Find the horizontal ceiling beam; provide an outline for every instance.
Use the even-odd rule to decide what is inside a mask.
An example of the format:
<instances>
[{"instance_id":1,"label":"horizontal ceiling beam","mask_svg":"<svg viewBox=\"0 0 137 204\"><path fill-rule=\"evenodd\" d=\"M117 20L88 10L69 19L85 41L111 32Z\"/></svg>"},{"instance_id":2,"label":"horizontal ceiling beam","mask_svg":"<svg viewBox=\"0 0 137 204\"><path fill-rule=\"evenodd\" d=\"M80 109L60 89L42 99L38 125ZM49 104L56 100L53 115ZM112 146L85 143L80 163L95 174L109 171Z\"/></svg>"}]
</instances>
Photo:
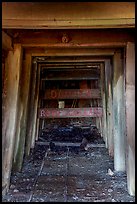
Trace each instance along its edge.
<instances>
[{"instance_id":1,"label":"horizontal ceiling beam","mask_svg":"<svg viewBox=\"0 0 137 204\"><path fill-rule=\"evenodd\" d=\"M110 19L87 19L69 20L55 20L57 21L51 20L43 20L17 19L3 19L2 22L2 28L13 29L55 29L87 29L114 28L134 28L135 26L135 18L127 18L121 19L123 18L118 19L114 19L112 18Z\"/></svg>"},{"instance_id":2,"label":"horizontal ceiling beam","mask_svg":"<svg viewBox=\"0 0 137 204\"><path fill-rule=\"evenodd\" d=\"M4 28L37 29L59 29L70 28L68 29L75 28L77 29L82 28L122 28L135 27L135 2L58 2L28 2L2 2L2 27Z\"/></svg>"}]
</instances>

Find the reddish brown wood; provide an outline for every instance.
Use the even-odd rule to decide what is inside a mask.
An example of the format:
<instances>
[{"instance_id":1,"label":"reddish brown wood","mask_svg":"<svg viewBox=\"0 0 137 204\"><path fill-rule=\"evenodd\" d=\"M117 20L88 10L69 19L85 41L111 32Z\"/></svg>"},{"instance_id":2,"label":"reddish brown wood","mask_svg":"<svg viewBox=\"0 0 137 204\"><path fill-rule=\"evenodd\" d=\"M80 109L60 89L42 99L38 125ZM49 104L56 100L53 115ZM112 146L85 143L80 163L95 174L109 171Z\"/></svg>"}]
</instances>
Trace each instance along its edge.
<instances>
[{"instance_id":1,"label":"reddish brown wood","mask_svg":"<svg viewBox=\"0 0 137 204\"><path fill-rule=\"evenodd\" d=\"M102 108L100 107L94 107L90 108L64 108L60 109L56 108L40 109L39 109L38 113L38 117L41 118L70 118L74 117L72 118L79 117L102 117Z\"/></svg>"},{"instance_id":2,"label":"reddish brown wood","mask_svg":"<svg viewBox=\"0 0 137 204\"><path fill-rule=\"evenodd\" d=\"M54 89L51 90L47 89L44 96L44 99L84 99L97 98L101 98L101 93L99 89L62 89L58 90Z\"/></svg>"}]
</instances>

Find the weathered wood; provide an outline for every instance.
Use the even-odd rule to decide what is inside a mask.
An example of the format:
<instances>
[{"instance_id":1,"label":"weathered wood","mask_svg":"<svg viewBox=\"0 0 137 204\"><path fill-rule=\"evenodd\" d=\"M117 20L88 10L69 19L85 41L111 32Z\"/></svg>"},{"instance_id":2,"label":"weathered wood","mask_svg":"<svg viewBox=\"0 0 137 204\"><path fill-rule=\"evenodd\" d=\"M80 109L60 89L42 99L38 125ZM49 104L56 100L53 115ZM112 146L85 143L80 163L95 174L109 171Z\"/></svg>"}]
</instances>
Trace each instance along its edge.
<instances>
[{"instance_id":1,"label":"weathered wood","mask_svg":"<svg viewBox=\"0 0 137 204\"><path fill-rule=\"evenodd\" d=\"M32 137L33 128L34 122L34 115L35 99L36 77L37 69L37 65L36 61L33 61L31 69L31 77L30 81L31 79L29 94L29 98L28 111L29 111L28 115L27 128L27 132L26 143L25 154L28 155L29 155L31 147Z\"/></svg>"},{"instance_id":2,"label":"weathered wood","mask_svg":"<svg viewBox=\"0 0 137 204\"><path fill-rule=\"evenodd\" d=\"M24 5L24 2L16 3L12 2L7 4L3 2L2 7L3 5L2 14L2 24L4 28L18 28L27 29L29 28L42 29L57 28L55 29L64 28L62 29L69 28L108 28L112 27L116 28L123 27L135 27L135 2L97 2L99 3L93 2L62 2L60 5L56 2L50 2L52 3L46 2L42 3L36 2L34 4L30 2Z\"/></svg>"},{"instance_id":3,"label":"weathered wood","mask_svg":"<svg viewBox=\"0 0 137 204\"><path fill-rule=\"evenodd\" d=\"M14 162L13 166L14 170L19 171L21 170L24 156L25 144L26 135L27 125L27 109L29 89L30 81L31 62L31 56L30 54L28 55L29 54L25 55L25 59L23 62L23 66L21 74L22 78L21 76L20 87L20 95L19 102L21 109L20 109L17 111L21 113L20 117L18 121L19 124L16 129L18 130L18 132L16 136L18 142L16 146L15 147ZM22 112L19 111L23 110L22 111Z\"/></svg>"},{"instance_id":4,"label":"weathered wood","mask_svg":"<svg viewBox=\"0 0 137 204\"><path fill-rule=\"evenodd\" d=\"M8 35L3 31L2 32L2 49L9 50L13 50L12 44L12 40L10 36Z\"/></svg>"},{"instance_id":5,"label":"weathered wood","mask_svg":"<svg viewBox=\"0 0 137 204\"><path fill-rule=\"evenodd\" d=\"M125 137L126 139L125 130L125 87L124 81L125 83L124 69L122 57L122 53L120 52L116 52L114 56L114 64L113 83L113 120L114 144L114 169L117 171L125 171L125 149L126 151L125 144L126 144Z\"/></svg>"},{"instance_id":6,"label":"weathered wood","mask_svg":"<svg viewBox=\"0 0 137 204\"><path fill-rule=\"evenodd\" d=\"M47 89L45 92L44 97L42 98L47 99L84 99L101 98L101 94L99 89L63 89L57 90L55 89L51 90Z\"/></svg>"},{"instance_id":7,"label":"weathered wood","mask_svg":"<svg viewBox=\"0 0 137 204\"><path fill-rule=\"evenodd\" d=\"M39 94L40 78L40 69L37 67L35 68L37 69L36 73L37 71L36 76L36 80L35 95L34 100L35 100L34 104L33 117L34 118L33 121L33 126L32 135L31 144L31 148L34 148L35 144L35 141L37 137L37 121L38 123L37 118L37 110L38 106ZM38 66L37 64L35 65Z\"/></svg>"},{"instance_id":8,"label":"weathered wood","mask_svg":"<svg viewBox=\"0 0 137 204\"><path fill-rule=\"evenodd\" d=\"M52 44L54 43L49 44L51 43L43 43L39 44L41 43L36 44L34 39L34 43L29 43L29 42L25 44L22 44L22 45L24 48L29 47L35 47L42 48L40 47L49 48L100 48L98 47L110 48L114 47L115 48L120 47L124 47L126 46L126 42L101 42L93 43L95 42L89 43L74 43L76 44L72 43L67 44L57 43ZM40 42L40 39L39 40Z\"/></svg>"},{"instance_id":9,"label":"weathered wood","mask_svg":"<svg viewBox=\"0 0 137 204\"><path fill-rule=\"evenodd\" d=\"M67 118L78 117L102 117L102 108L100 107L94 107L90 108L66 108L60 109L56 108L40 109L39 108L39 112L38 114L39 118L65 118L69 117Z\"/></svg>"},{"instance_id":10,"label":"weathered wood","mask_svg":"<svg viewBox=\"0 0 137 204\"><path fill-rule=\"evenodd\" d=\"M128 42L127 44L126 55L126 120L127 138L127 146L126 150L127 150L126 154L127 162L126 160L127 166L127 181L128 191L130 195L134 196L135 194L135 43Z\"/></svg>"},{"instance_id":11,"label":"weathered wood","mask_svg":"<svg viewBox=\"0 0 137 204\"><path fill-rule=\"evenodd\" d=\"M9 51L8 55L5 62L5 68L7 80L7 91L6 89L7 94L5 102L4 116L2 132L3 137L2 140L2 151L3 155L2 166L2 180L3 194L8 190L10 182L10 178L12 165L13 153L14 146L15 140L15 134L16 126L17 120L16 122L17 114L17 108L18 92L19 86L20 70L22 59L22 48L20 44L15 44L14 47L14 51Z\"/></svg>"},{"instance_id":12,"label":"weathered wood","mask_svg":"<svg viewBox=\"0 0 137 204\"><path fill-rule=\"evenodd\" d=\"M110 60L107 60L105 66L105 73L106 79L105 77L106 83L106 129L107 131L106 136L107 134L108 150L109 154L112 158L114 155L114 146L113 129L113 119L112 102L112 69L111 65Z\"/></svg>"}]
</instances>

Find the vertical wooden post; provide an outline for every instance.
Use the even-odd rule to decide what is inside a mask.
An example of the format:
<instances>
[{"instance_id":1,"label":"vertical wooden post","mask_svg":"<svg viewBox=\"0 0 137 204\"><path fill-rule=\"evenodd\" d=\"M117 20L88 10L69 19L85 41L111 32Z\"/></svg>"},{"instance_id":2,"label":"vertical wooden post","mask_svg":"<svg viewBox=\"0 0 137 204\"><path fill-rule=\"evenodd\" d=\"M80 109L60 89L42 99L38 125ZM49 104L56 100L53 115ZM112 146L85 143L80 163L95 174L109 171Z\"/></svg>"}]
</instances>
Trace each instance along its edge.
<instances>
[{"instance_id":1,"label":"vertical wooden post","mask_svg":"<svg viewBox=\"0 0 137 204\"><path fill-rule=\"evenodd\" d=\"M113 119L112 102L112 68L110 62L110 60L107 60L106 63L106 90L107 88L106 92L107 108L106 106L107 113L106 111L107 117L107 131L108 147L109 155L113 157L114 147L114 143L113 139L114 141L113 134Z\"/></svg>"},{"instance_id":2,"label":"vertical wooden post","mask_svg":"<svg viewBox=\"0 0 137 204\"><path fill-rule=\"evenodd\" d=\"M117 51L114 55L114 64L113 83L113 118L114 136L114 169L117 171L125 171L125 98L124 100L125 87L124 66L122 58L122 53Z\"/></svg>"},{"instance_id":3,"label":"vertical wooden post","mask_svg":"<svg viewBox=\"0 0 137 204\"><path fill-rule=\"evenodd\" d=\"M101 70L100 76L101 76L100 80L101 86L101 97L102 103L103 113L103 117L101 119L102 135L103 139L106 143L106 132L105 134L106 128L106 114L105 110L106 112L105 103L105 68L104 64L101 64L100 69L101 69L100 72Z\"/></svg>"},{"instance_id":4,"label":"vertical wooden post","mask_svg":"<svg viewBox=\"0 0 137 204\"><path fill-rule=\"evenodd\" d=\"M35 97L35 93L36 81L37 65L36 61L34 59L32 63L31 74L31 80L29 94L29 101L28 108L29 112L28 115L28 119L27 124L28 122L27 130L26 145L25 154L28 155L29 155L31 147L32 135L33 128L34 122L34 111Z\"/></svg>"},{"instance_id":5,"label":"vertical wooden post","mask_svg":"<svg viewBox=\"0 0 137 204\"><path fill-rule=\"evenodd\" d=\"M103 97L103 101L104 107L103 108L104 124L104 129L105 141L105 145L107 149L108 147L108 136L109 138L108 131L108 116L107 112L108 102L108 86L107 88L108 81L107 83L108 79L107 73L108 67L108 60L105 60L104 75L104 88Z\"/></svg>"},{"instance_id":6,"label":"vertical wooden post","mask_svg":"<svg viewBox=\"0 0 137 204\"><path fill-rule=\"evenodd\" d=\"M19 105L20 109L19 109L18 113L20 113L20 117L18 119L18 127L15 129L17 130L16 134L16 138L18 138L16 145L14 149L15 149L14 162L14 170L20 171L22 167L23 157L24 156L25 142L27 126L27 116L28 100L29 90L30 80L31 62L31 55L27 54L26 53L22 69L20 83Z\"/></svg>"},{"instance_id":7,"label":"vertical wooden post","mask_svg":"<svg viewBox=\"0 0 137 204\"><path fill-rule=\"evenodd\" d=\"M33 121L33 125L32 129L33 128L32 132L32 136L31 147L34 148L36 138L37 134L37 111L38 105L39 93L40 79L40 68L37 68L36 84L35 94L34 101L34 108L33 119L34 117Z\"/></svg>"},{"instance_id":8,"label":"vertical wooden post","mask_svg":"<svg viewBox=\"0 0 137 204\"><path fill-rule=\"evenodd\" d=\"M20 72L22 60L22 48L20 44L15 44L14 47L14 51L9 51L7 58L5 62L5 68L7 80L7 91L6 89L7 94L5 102L4 118L2 131L3 143L2 149L3 154L2 169L2 180L3 194L5 194L9 188L11 171L12 166L13 152L14 145L15 139L15 134L17 119L16 121L17 111L17 104L18 94L19 84Z\"/></svg>"},{"instance_id":9,"label":"vertical wooden post","mask_svg":"<svg viewBox=\"0 0 137 204\"><path fill-rule=\"evenodd\" d=\"M127 137L127 153L126 151L127 159L127 177L128 191L130 195L135 195L135 44L130 42L127 43L126 58L126 119Z\"/></svg>"}]
</instances>

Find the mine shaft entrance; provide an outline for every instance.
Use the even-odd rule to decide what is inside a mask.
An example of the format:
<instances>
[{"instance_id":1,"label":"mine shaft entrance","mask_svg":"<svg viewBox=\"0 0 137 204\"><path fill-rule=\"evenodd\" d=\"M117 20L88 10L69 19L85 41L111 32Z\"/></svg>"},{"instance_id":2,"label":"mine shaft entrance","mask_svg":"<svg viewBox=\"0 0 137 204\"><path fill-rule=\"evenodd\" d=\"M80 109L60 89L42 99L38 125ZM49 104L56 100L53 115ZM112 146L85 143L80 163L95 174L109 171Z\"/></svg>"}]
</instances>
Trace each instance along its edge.
<instances>
[{"instance_id":1,"label":"mine shaft entrance","mask_svg":"<svg viewBox=\"0 0 137 204\"><path fill-rule=\"evenodd\" d=\"M102 95L102 91L104 88L104 83L102 79L102 76L104 72L104 62L100 61L100 62L92 60L74 56L76 57L50 57L42 63L40 63L40 79L39 100L39 104L38 115L40 120L39 125L39 142L47 144L51 142L59 143L61 145L68 143L73 146L78 146L81 144L81 148L86 148L86 144L99 143L104 143L104 140L102 136L102 118L103 114Z\"/></svg>"}]
</instances>

